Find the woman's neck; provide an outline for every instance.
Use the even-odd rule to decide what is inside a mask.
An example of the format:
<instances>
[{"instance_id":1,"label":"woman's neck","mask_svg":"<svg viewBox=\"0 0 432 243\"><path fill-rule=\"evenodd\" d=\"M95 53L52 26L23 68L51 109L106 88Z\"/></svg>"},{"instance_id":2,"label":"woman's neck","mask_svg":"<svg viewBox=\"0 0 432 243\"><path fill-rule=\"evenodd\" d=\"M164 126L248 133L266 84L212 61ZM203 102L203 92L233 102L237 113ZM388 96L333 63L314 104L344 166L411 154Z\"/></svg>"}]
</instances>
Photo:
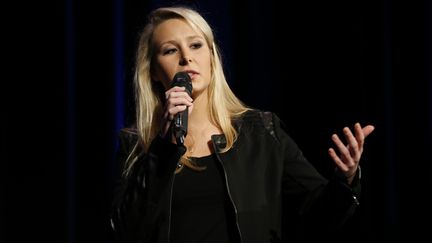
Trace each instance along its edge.
<instances>
[{"instance_id":1,"label":"woman's neck","mask_svg":"<svg viewBox=\"0 0 432 243\"><path fill-rule=\"evenodd\" d=\"M189 129L193 130L197 129L199 130L205 127L207 127L210 122L209 107L208 99L206 95L201 95L199 96L194 98L193 107L193 109L188 118Z\"/></svg>"},{"instance_id":2,"label":"woman's neck","mask_svg":"<svg viewBox=\"0 0 432 243\"><path fill-rule=\"evenodd\" d=\"M221 133L221 131L216 125L211 122L210 118L209 109L209 105L207 96L199 96L194 98L194 103L193 108L188 120L188 133L185 140L185 145L188 147L187 156L198 157L208 155L212 153L212 147L210 143L211 137L212 135Z\"/></svg>"}]
</instances>

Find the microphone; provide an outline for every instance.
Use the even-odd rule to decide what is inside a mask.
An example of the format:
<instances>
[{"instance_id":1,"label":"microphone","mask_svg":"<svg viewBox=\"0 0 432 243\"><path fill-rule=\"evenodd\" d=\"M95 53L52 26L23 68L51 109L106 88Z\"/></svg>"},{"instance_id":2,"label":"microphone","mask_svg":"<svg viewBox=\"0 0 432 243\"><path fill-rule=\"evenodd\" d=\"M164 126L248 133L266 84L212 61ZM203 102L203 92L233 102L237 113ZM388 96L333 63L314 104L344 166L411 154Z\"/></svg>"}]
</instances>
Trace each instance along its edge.
<instances>
[{"instance_id":1,"label":"microphone","mask_svg":"<svg viewBox=\"0 0 432 243\"><path fill-rule=\"evenodd\" d=\"M187 108L183 111L176 114L173 121L173 131L178 145L179 144L183 144L184 142L184 138L185 138L187 134L188 120L188 107L185 107ZM192 83L189 74L186 72L180 72L176 73L173 79L171 86L185 87L185 90L190 96L192 92Z\"/></svg>"}]
</instances>

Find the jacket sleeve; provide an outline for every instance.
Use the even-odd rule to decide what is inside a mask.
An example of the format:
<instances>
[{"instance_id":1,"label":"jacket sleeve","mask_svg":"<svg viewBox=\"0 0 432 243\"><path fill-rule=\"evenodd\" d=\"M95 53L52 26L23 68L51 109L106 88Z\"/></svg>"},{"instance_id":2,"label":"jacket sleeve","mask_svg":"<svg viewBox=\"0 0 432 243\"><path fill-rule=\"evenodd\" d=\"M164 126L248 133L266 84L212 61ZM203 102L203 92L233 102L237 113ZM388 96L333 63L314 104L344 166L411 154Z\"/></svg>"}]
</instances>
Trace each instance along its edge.
<instances>
[{"instance_id":1,"label":"jacket sleeve","mask_svg":"<svg viewBox=\"0 0 432 243\"><path fill-rule=\"evenodd\" d=\"M146 242L152 236L155 229L155 225L161 214L161 208L165 203L161 201L166 199L164 196L168 189L178 161L185 151L184 146L178 146L160 137L156 137L152 142L147 153L144 153L138 156L130 172L127 176L123 175L120 178L115 189L111 215L111 225L116 242ZM117 157L118 163L123 164L135 145L137 140L137 136L126 133L120 133L120 144Z\"/></svg>"},{"instance_id":2,"label":"jacket sleeve","mask_svg":"<svg viewBox=\"0 0 432 243\"><path fill-rule=\"evenodd\" d=\"M330 178L323 177L305 157L300 149L294 141L288 134L282 121L273 113L274 128L275 134L282 147L284 158L282 185L284 219L283 220L287 227L294 230L298 237L303 238L323 237L323 234L331 234L340 229L353 214L358 204L358 200L360 192L360 187L359 174L357 174L351 185L348 185L345 177L341 174L336 173Z\"/></svg>"}]
</instances>

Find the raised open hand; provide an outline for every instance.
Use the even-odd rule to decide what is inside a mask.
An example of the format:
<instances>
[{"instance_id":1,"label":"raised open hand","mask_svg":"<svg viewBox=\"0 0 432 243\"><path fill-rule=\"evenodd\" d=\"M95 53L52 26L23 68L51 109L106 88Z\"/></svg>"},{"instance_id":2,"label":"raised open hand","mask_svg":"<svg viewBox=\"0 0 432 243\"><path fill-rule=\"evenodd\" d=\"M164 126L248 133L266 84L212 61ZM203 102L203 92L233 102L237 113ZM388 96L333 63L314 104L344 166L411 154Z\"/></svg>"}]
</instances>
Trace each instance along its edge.
<instances>
[{"instance_id":1,"label":"raised open hand","mask_svg":"<svg viewBox=\"0 0 432 243\"><path fill-rule=\"evenodd\" d=\"M345 138L346 144L344 144L337 134L333 134L331 138L336 147L336 151L333 147L328 150L330 156L333 160L338 168L347 178L350 184L358 168L363 150L365 139L368 135L372 133L375 127L371 125L368 125L362 128L360 124L356 123L354 126L354 135L348 127L344 127L343 131Z\"/></svg>"}]
</instances>

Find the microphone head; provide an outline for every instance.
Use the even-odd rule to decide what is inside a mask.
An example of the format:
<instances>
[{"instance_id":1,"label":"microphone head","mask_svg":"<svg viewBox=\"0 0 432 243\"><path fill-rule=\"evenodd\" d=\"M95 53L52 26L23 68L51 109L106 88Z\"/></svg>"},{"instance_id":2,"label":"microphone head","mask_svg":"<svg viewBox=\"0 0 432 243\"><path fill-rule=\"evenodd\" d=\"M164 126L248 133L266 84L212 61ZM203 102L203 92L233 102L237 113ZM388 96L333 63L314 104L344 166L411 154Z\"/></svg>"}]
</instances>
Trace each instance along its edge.
<instances>
[{"instance_id":1,"label":"microphone head","mask_svg":"<svg viewBox=\"0 0 432 243\"><path fill-rule=\"evenodd\" d=\"M191 95L192 91L192 82L188 73L186 72L177 72L174 77L171 85L172 87L176 86L181 87L185 87L186 92L190 95Z\"/></svg>"}]
</instances>

